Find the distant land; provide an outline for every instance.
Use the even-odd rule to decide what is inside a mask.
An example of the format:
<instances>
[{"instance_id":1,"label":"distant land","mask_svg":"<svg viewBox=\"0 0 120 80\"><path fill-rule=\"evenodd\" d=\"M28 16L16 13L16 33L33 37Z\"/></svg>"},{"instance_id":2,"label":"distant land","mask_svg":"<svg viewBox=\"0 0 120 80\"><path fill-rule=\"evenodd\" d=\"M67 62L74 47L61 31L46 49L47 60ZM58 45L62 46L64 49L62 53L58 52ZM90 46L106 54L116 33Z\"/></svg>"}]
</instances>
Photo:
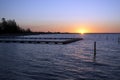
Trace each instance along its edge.
<instances>
[{"instance_id":1,"label":"distant land","mask_svg":"<svg viewBox=\"0 0 120 80\"><path fill-rule=\"evenodd\" d=\"M24 29L20 27L19 26L15 21L16 20L7 20L4 18L1 19L2 22L0 22L0 35L8 35L6 36L13 35L31 35L44 34L120 34L120 33L78 33L76 32L77 33L63 32L49 32L51 31L45 32L34 32L28 28L29 29Z\"/></svg>"}]
</instances>

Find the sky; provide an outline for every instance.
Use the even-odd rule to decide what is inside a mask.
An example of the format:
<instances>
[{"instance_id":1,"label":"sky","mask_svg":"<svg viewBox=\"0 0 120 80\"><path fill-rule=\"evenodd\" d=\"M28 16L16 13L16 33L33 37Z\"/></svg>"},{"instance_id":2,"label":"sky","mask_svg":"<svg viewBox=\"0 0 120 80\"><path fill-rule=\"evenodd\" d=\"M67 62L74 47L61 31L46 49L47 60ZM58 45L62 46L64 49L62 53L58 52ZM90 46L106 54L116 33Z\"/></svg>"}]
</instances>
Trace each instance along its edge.
<instances>
[{"instance_id":1,"label":"sky","mask_svg":"<svg viewBox=\"0 0 120 80\"><path fill-rule=\"evenodd\" d=\"M13 19L15 19L17 23L20 27L25 28L29 28L33 31L43 31L48 32L46 31L57 32L77 32L96 33L112 33L110 32L116 33L120 32L120 0L0 0L0 18Z\"/></svg>"}]
</instances>

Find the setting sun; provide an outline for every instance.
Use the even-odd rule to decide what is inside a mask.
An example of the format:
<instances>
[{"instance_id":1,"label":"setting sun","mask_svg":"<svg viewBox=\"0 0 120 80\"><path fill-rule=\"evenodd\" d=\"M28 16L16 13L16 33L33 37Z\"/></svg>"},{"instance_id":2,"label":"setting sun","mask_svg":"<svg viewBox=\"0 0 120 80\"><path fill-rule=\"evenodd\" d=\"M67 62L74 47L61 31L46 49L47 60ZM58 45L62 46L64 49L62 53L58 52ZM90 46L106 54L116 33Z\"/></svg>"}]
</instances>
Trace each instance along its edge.
<instances>
[{"instance_id":1,"label":"setting sun","mask_svg":"<svg viewBox=\"0 0 120 80\"><path fill-rule=\"evenodd\" d=\"M85 29L81 29L77 30L78 33L83 34L87 32Z\"/></svg>"},{"instance_id":2,"label":"setting sun","mask_svg":"<svg viewBox=\"0 0 120 80\"><path fill-rule=\"evenodd\" d=\"M80 30L80 32L78 33L84 34L85 32L85 30Z\"/></svg>"}]
</instances>

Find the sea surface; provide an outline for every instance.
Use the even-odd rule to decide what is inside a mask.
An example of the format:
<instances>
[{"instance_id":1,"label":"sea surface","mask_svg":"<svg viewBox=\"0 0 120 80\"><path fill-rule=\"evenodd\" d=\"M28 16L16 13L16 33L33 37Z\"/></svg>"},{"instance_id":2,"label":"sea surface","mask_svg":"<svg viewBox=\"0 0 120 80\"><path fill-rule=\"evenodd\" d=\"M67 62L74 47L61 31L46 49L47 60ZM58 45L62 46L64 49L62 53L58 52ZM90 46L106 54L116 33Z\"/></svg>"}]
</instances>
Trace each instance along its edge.
<instances>
[{"instance_id":1,"label":"sea surface","mask_svg":"<svg viewBox=\"0 0 120 80\"><path fill-rule=\"evenodd\" d=\"M36 35L18 36L19 37L33 37L62 38L84 38L84 40L79 41L72 43L64 45L62 44L39 44L19 43L0 43L0 80L120 80L120 41L119 43L118 39L120 36L120 34L71 34L44 34L40 35ZM96 57L94 57L94 43L96 40Z\"/></svg>"}]
</instances>

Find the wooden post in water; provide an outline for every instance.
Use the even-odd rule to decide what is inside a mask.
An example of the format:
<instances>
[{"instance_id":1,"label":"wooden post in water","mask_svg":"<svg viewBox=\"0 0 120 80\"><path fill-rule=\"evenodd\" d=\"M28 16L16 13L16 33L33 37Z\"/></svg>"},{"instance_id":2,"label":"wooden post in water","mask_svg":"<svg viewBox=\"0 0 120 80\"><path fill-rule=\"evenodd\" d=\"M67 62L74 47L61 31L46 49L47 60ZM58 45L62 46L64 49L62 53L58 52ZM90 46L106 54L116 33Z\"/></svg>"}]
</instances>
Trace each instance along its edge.
<instances>
[{"instance_id":1,"label":"wooden post in water","mask_svg":"<svg viewBox=\"0 0 120 80\"><path fill-rule=\"evenodd\" d=\"M96 40L94 43L94 59L96 56Z\"/></svg>"}]
</instances>

